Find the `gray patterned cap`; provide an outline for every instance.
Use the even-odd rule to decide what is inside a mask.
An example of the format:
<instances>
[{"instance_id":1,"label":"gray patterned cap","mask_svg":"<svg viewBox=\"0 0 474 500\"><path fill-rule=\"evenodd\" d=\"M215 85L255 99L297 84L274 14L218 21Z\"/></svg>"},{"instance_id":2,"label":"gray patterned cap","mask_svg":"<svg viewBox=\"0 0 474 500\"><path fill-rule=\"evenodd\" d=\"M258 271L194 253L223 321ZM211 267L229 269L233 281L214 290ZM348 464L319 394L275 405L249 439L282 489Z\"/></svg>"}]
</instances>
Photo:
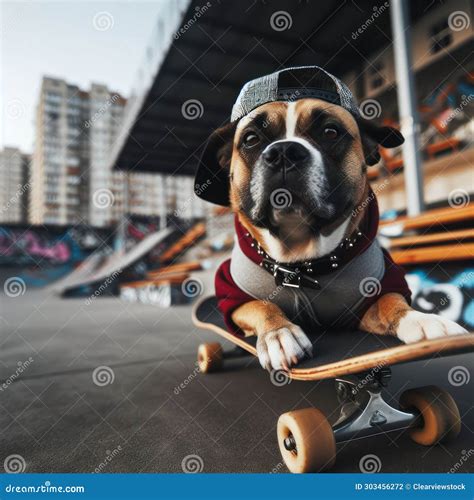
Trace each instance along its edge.
<instances>
[{"instance_id":1,"label":"gray patterned cap","mask_svg":"<svg viewBox=\"0 0 474 500\"><path fill-rule=\"evenodd\" d=\"M293 101L305 98L317 98L341 106L358 118L359 114L358 107L350 90L343 82L323 69L317 66L302 66L284 69L248 82L244 85L233 107L231 117L232 122L238 120L249 113L254 109L266 103L277 101Z\"/></svg>"}]
</instances>

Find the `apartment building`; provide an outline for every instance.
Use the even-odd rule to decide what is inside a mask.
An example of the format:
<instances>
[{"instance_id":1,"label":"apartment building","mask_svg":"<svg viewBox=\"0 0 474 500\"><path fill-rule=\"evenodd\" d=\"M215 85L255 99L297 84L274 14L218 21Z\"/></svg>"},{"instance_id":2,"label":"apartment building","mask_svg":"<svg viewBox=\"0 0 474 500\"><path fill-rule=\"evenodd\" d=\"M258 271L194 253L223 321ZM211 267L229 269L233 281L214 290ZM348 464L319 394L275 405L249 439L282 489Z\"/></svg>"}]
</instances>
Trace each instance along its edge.
<instances>
[{"instance_id":1,"label":"apartment building","mask_svg":"<svg viewBox=\"0 0 474 500\"><path fill-rule=\"evenodd\" d=\"M36 133L30 180L31 192L29 215L30 221L37 224L60 224L88 223L94 226L103 227L111 224L117 216L117 206L123 198L123 183L120 176L111 172L107 166L108 151L112 145L121 122L125 99L117 93L110 92L104 85L92 84L90 90L86 91L63 80L45 77L42 83L36 118Z\"/></svg>"},{"instance_id":2,"label":"apartment building","mask_svg":"<svg viewBox=\"0 0 474 500\"><path fill-rule=\"evenodd\" d=\"M18 148L7 147L0 151L0 223L4 223L21 224L27 222L27 214L29 191L30 187L28 178L30 157L26 154L22 153Z\"/></svg>"},{"instance_id":3,"label":"apartment building","mask_svg":"<svg viewBox=\"0 0 474 500\"><path fill-rule=\"evenodd\" d=\"M60 224L87 223L97 227L104 227L117 223L125 212L145 216L167 216L172 215L185 219L201 217L205 215L205 204L194 195L193 179L188 177L140 173L127 173L110 169L109 154L123 121L125 99L102 85L94 84L86 91L63 80L45 77L42 84L36 119L36 138L30 180L31 187L30 222L38 224Z\"/></svg>"}]
</instances>

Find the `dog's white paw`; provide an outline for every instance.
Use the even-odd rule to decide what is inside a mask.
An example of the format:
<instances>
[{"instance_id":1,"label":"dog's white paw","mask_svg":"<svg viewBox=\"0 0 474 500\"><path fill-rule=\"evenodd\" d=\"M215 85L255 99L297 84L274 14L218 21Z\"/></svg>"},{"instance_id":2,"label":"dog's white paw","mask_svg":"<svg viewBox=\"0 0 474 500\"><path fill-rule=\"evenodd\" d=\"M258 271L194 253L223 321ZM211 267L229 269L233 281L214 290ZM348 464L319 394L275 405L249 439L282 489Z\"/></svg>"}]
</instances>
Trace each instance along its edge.
<instances>
[{"instance_id":1,"label":"dog's white paw","mask_svg":"<svg viewBox=\"0 0 474 500\"><path fill-rule=\"evenodd\" d=\"M446 336L467 334L468 332L462 327L456 323L450 320L434 314L428 314L417 311L409 311L400 321L396 331L397 337L405 343L411 343L420 341L426 339L434 339Z\"/></svg>"},{"instance_id":2,"label":"dog's white paw","mask_svg":"<svg viewBox=\"0 0 474 500\"><path fill-rule=\"evenodd\" d=\"M263 368L268 370L287 369L296 364L306 355L312 356L312 346L311 342L300 327L291 323L288 325L278 329L269 331L258 336L257 345L257 352L260 363Z\"/></svg>"}]
</instances>

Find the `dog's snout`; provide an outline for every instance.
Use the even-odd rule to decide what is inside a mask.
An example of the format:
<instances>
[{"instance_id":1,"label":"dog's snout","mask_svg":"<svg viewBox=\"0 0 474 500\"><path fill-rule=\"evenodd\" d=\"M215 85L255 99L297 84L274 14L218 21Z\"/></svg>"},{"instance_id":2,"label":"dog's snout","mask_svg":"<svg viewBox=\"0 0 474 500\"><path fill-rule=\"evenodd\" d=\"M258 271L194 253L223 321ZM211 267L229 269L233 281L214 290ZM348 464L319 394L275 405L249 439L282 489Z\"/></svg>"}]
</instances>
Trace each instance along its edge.
<instances>
[{"instance_id":1,"label":"dog's snout","mask_svg":"<svg viewBox=\"0 0 474 500\"><path fill-rule=\"evenodd\" d=\"M267 147L262 154L262 157L266 165L273 168L284 168L287 170L291 169L304 162L309 158L310 152L306 147L298 142L292 141L282 141L271 144Z\"/></svg>"}]
</instances>

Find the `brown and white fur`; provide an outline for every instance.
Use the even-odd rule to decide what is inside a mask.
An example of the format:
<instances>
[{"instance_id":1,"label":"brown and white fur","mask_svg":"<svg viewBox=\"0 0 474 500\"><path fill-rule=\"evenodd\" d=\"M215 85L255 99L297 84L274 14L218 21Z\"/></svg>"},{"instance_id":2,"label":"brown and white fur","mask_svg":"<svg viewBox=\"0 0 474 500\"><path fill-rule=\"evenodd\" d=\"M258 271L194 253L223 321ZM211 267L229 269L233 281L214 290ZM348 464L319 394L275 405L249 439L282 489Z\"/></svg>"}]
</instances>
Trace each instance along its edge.
<instances>
[{"instance_id":1,"label":"brown and white fur","mask_svg":"<svg viewBox=\"0 0 474 500\"><path fill-rule=\"evenodd\" d=\"M316 99L302 99L294 102L273 102L261 106L235 124L231 124L215 132L214 137L219 139L215 154L221 167L229 172L231 206L242 224L273 259L282 262L291 262L314 259L330 253L346 237L350 235L364 216L364 210L359 210L356 217L350 216L369 194L366 166L378 162L378 144L390 147L403 143L401 133L387 127L378 127L365 120L358 119L341 107ZM261 365L267 369L287 369L312 352L311 342L301 328L290 321L278 306L267 301L253 300L239 307L232 313L232 321L246 333L258 335L257 350ZM436 315L417 312L410 307L403 296L396 293L387 293L368 309L359 324L360 329L376 334L396 336L406 343L466 333L462 326ZM271 157L270 149L290 144L286 141L299 144L293 152L294 156L288 164L292 169L281 177L279 169L269 172L271 163L264 161L263 157ZM294 206L280 210L273 208L269 202L272 191L280 188L287 190L293 197ZM293 168L301 156L301 165Z\"/></svg>"}]
</instances>

